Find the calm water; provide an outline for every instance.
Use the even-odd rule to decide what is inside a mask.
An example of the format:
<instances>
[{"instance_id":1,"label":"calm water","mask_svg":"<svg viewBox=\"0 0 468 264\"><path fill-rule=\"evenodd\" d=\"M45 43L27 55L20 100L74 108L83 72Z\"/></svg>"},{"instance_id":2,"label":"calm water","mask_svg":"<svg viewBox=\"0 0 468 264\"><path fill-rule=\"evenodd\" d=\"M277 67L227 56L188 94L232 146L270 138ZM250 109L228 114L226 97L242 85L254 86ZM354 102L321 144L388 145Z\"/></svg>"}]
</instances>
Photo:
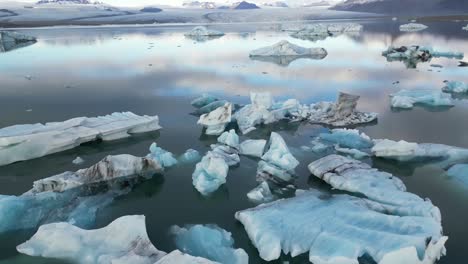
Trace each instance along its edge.
<instances>
[{"instance_id":1,"label":"calm water","mask_svg":"<svg viewBox=\"0 0 468 264\"><path fill-rule=\"evenodd\" d=\"M178 155L190 147L205 153L216 138L204 136L201 127L196 125L197 117L190 115L193 110L189 103L196 96L207 92L237 103L247 103L249 91L271 91L277 99L297 98L306 103L335 99L339 90L361 95L360 110L380 112L378 123L359 128L373 138L403 139L408 141L441 143L468 148L468 100L459 99L451 109L428 109L417 107L409 111L391 111L388 94L402 89L425 88L440 89L446 79L468 81L468 68L458 68L455 60L435 59L430 63L420 64L416 69L406 69L402 62L388 62L379 54L390 45L429 45L439 50L468 51L468 33L461 31L462 23L453 22L429 24L429 30L405 34L398 32L398 22L364 21L365 31L357 37L342 36L314 42L290 38L286 33L278 31L278 25L234 26L216 26L227 33L226 37L204 42L195 42L182 36L190 27L147 27L75 29L67 28L22 30L39 38L37 44L0 55L0 127L16 124L66 120L73 117L102 115L117 111L131 111L138 114L159 115L163 127L161 131L112 142L89 144L61 153L42 158L0 167L0 194L18 195L30 189L33 181L65 171L88 167L109 154L146 155L152 141ZM121 197L99 213L96 227L102 227L120 216L131 214L145 214L150 238L159 249L168 251L176 249L168 232L170 225L201 224L214 223L233 233L237 247L242 247L249 253L251 263L263 263L250 243L242 225L233 218L236 211L254 206L246 197L246 193L256 186L255 175L257 160L241 157L241 165L230 169L227 183L209 198L204 198L193 188L191 180L193 165L178 166L155 178L139 185L129 194ZM445 235L449 236L446 256L439 263L462 263L466 258L468 209L468 190L447 178L443 170L429 166L404 165L376 159L372 165L401 177L410 191L432 200L441 210ZM263 128L249 134L248 138L267 138L270 131L279 131L300 161L295 184L298 188L330 189L308 173L306 165L319 157L298 150L301 145L308 144L312 137L327 129L305 124L293 126L280 123L274 126ZM303 46L325 47L330 54L323 60L299 59L286 66L250 60L247 54L250 50L277 42L284 39ZM30 237L35 230L0 235L0 263L65 263L18 255L14 247ZM78 166L70 162L79 155L87 161ZM431 63L441 64L444 68L431 68ZM290 263L304 263L304 259L298 258Z\"/></svg>"}]
</instances>

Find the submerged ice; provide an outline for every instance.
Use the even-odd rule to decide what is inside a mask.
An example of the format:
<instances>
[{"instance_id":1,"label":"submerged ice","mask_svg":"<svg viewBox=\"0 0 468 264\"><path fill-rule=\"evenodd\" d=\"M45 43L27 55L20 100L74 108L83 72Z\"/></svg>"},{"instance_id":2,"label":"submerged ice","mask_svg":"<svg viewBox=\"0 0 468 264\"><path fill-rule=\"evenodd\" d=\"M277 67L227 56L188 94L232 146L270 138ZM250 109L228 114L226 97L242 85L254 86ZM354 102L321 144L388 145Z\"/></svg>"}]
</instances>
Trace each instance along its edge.
<instances>
[{"instance_id":1,"label":"submerged ice","mask_svg":"<svg viewBox=\"0 0 468 264\"><path fill-rule=\"evenodd\" d=\"M401 90L398 92L390 95L391 99L391 106L397 108L413 108L414 104L419 104L436 107L437 106L452 106L454 105L452 97L450 94L435 90L427 89L416 89L412 90Z\"/></svg>"},{"instance_id":2,"label":"submerged ice","mask_svg":"<svg viewBox=\"0 0 468 264\"><path fill-rule=\"evenodd\" d=\"M214 225L194 225L186 227L173 226L171 229L171 233L175 238L175 243L178 249L185 253L198 257L202 257L214 261L225 264L248 264L248 254L242 249L234 249L234 240L229 232Z\"/></svg>"}]
</instances>

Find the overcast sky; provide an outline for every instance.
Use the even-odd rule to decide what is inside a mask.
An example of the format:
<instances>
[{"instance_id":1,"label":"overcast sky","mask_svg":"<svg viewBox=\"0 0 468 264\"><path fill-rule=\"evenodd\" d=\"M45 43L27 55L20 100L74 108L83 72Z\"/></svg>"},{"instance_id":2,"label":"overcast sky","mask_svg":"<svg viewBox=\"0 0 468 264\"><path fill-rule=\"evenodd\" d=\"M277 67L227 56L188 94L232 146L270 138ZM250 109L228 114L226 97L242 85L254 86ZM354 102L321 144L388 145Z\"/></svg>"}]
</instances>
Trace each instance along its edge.
<instances>
[{"instance_id":1,"label":"overcast sky","mask_svg":"<svg viewBox=\"0 0 468 264\"><path fill-rule=\"evenodd\" d=\"M183 2L196 1L196 0L99 0L100 2L104 2L116 6L142 6L154 4L159 4L176 6L180 6ZM261 3L281 1L285 2L291 5L301 5L305 3L318 2L322 0L246 0L249 2ZM243 1L241 0L197 0L199 1L215 2L219 3L236 2ZM39 0L17 0L15 1L23 2L34 3ZM329 2L336 2L341 0L329 0ZM0 0L0 2L3 1L5 0ZM92 0L90 1L96 1Z\"/></svg>"}]
</instances>

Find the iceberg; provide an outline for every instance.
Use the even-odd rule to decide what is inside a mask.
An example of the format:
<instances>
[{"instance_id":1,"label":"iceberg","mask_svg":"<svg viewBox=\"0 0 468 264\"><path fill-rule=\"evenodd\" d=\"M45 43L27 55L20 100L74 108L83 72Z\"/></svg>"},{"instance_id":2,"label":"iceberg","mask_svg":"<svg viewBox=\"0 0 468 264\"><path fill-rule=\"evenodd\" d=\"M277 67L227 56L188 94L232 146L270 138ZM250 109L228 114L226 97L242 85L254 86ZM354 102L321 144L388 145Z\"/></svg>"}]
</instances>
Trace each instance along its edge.
<instances>
[{"instance_id":1,"label":"iceberg","mask_svg":"<svg viewBox=\"0 0 468 264\"><path fill-rule=\"evenodd\" d=\"M158 116L139 116L129 112L115 113L109 115L90 118L86 117L75 118L62 122L54 122L43 124L34 124L16 125L0 129L0 165L5 165L16 162L37 158L66 150L71 149L84 143L100 139L106 141L119 139L128 137L133 134L142 133L159 130L160 128Z\"/></svg>"},{"instance_id":2,"label":"iceberg","mask_svg":"<svg viewBox=\"0 0 468 264\"><path fill-rule=\"evenodd\" d=\"M261 181L266 180L270 180L276 183L283 183L290 182L294 174L294 169L299 165L299 161L292 155L287 146L284 140L278 133L272 132L264 153L258 165L257 172L257 178Z\"/></svg>"},{"instance_id":3,"label":"iceberg","mask_svg":"<svg viewBox=\"0 0 468 264\"><path fill-rule=\"evenodd\" d=\"M155 142L151 144L150 149L149 147L150 153L146 157L150 160L156 161L164 168L166 168L171 167L177 164L179 162L177 160L172 153L165 150L157 146Z\"/></svg>"},{"instance_id":4,"label":"iceberg","mask_svg":"<svg viewBox=\"0 0 468 264\"><path fill-rule=\"evenodd\" d=\"M442 89L442 91L449 93L467 93L468 91L468 84L460 81L447 81L446 80L445 85Z\"/></svg>"},{"instance_id":5,"label":"iceberg","mask_svg":"<svg viewBox=\"0 0 468 264\"><path fill-rule=\"evenodd\" d=\"M248 254L242 249L234 249L234 240L229 232L214 225L195 225L186 227L172 226L170 232L175 238L175 243L178 249L185 253L189 254L192 256L200 257L225 264L248 264Z\"/></svg>"},{"instance_id":6,"label":"iceberg","mask_svg":"<svg viewBox=\"0 0 468 264\"><path fill-rule=\"evenodd\" d=\"M219 31L214 30L210 30L203 26L198 26L194 28L191 31L186 33L185 36L188 37L198 39L203 39L207 37L220 37L224 35L224 33Z\"/></svg>"},{"instance_id":7,"label":"iceberg","mask_svg":"<svg viewBox=\"0 0 468 264\"><path fill-rule=\"evenodd\" d=\"M416 23L407 23L409 24L400 25L399 30L405 32L415 32L423 30L428 28L427 26L422 24Z\"/></svg>"},{"instance_id":8,"label":"iceberg","mask_svg":"<svg viewBox=\"0 0 468 264\"><path fill-rule=\"evenodd\" d=\"M453 100L451 94L429 89L423 89L405 90L405 89L390 95L391 99L391 106L395 108L406 108L404 109L412 108L416 104L420 104L434 107L441 106L454 106Z\"/></svg>"},{"instance_id":9,"label":"iceberg","mask_svg":"<svg viewBox=\"0 0 468 264\"><path fill-rule=\"evenodd\" d=\"M285 40L280 41L280 42L273 45L251 51L249 56L253 59L261 60L275 63L281 65L289 65L293 61L300 58L321 59L325 58L328 54L324 48L305 48L291 43Z\"/></svg>"},{"instance_id":10,"label":"iceberg","mask_svg":"<svg viewBox=\"0 0 468 264\"><path fill-rule=\"evenodd\" d=\"M356 149L344 148L340 147L337 145L335 145L335 150L339 153L345 154L353 158L358 159L362 159L370 156L370 154L366 152Z\"/></svg>"},{"instance_id":11,"label":"iceberg","mask_svg":"<svg viewBox=\"0 0 468 264\"><path fill-rule=\"evenodd\" d=\"M401 161L419 161L442 160L442 163L453 164L457 163L461 161L468 160L468 149L467 149L440 144L424 143L417 143L407 142L403 140L397 142L389 139L376 139L374 147L371 150L374 156L387 159L391 159Z\"/></svg>"},{"instance_id":12,"label":"iceberg","mask_svg":"<svg viewBox=\"0 0 468 264\"><path fill-rule=\"evenodd\" d=\"M464 54L460 52L445 52L435 51L431 48L420 46L412 45L414 46L389 47L386 51L381 54L386 57L388 62L397 61L403 61L407 68L416 68L418 63L423 62L428 62L434 57L441 57L462 59L464 56Z\"/></svg>"},{"instance_id":13,"label":"iceberg","mask_svg":"<svg viewBox=\"0 0 468 264\"><path fill-rule=\"evenodd\" d=\"M266 181L262 181L259 185L247 193L247 196L249 200L255 203L262 203L269 202L275 199L271 191L267 182Z\"/></svg>"},{"instance_id":14,"label":"iceberg","mask_svg":"<svg viewBox=\"0 0 468 264\"><path fill-rule=\"evenodd\" d=\"M196 189L203 195L207 195L217 190L221 185L225 183L228 171L228 165L224 159L220 157L214 155L208 152L196 166L194 173L192 175L193 184Z\"/></svg>"},{"instance_id":15,"label":"iceberg","mask_svg":"<svg viewBox=\"0 0 468 264\"><path fill-rule=\"evenodd\" d=\"M84 230L72 225L68 223L54 223L41 226L34 236L29 240L17 247L18 252L32 256L37 256L69 260L78 263L108 264L117 263L153 264L167 254L154 247L147 235L145 224L145 217L141 215L134 215L121 217L117 219L104 228L93 230Z\"/></svg>"},{"instance_id":16,"label":"iceberg","mask_svg":"<svg viewBox=\"0 0 468 264\"><path fill-rule=\"evenodd\" d=\"M191 102L192 107L201 108L219 100L217 98L211 95L207 94L202 94L202 96L195 99Z\"/></svg>"},{"instance_id":17,"label":"iceberg","mask_svg":"<svg viewBox=\"0 0 468 264\"><path fill-rule=\"evenodd\" d=\"M457 164L448 169L447 174L448 176L452 177L462 184L466 187L468 187L468 164Z\"/></svg>"},{"instance_id":18,"label":"iceberg","mask_svg":"<svg viewBox=\"0 0 468 264\"><path fill-rule=\"evenodd\" d=\"M228 132L225 132L218 137L217 141L221 144L231 147L235 149L239 149L239 136L234 132L236 131L232 129Z\"/></svg>"},{"instance_id":19,"label":"iceberg","mask_svg":"<svg viewBox=\"0 0 468 264\"><path fill-rule=\"evenodd\" d=\"M210 112L218 108L223 106L227 103L229 103L225 100L219 100L208 104L196 110L195 110L194 114L199 115L205 114Z\"/></svg>"},{"instance_id":20,"label":"iceberg","mask_svg":"<svg viewBox=\"0 0 468 264\"><path fill-rule=\"evenodd\" d=\"M240 145L240 146L239 150L241 155L243 155L255 157L259 158L263 155L265 146L267 142L265 141L267 140L244 140Z\"/></svg>"},{"instance_id":21,"label":"iceberg","mask_svg":"<svg viewBox=\"0 0 468 264\"><path fill-rule=\"evenodd\" d=\"M29 46L36 43L37 41L35 37L29 36L15 32L11 31L0 31L0 53L3 52L7 52L12 50Z\"/></svg>"},{"instance_id":22,"label":"iceberg","mask_svg":"<svg viewBox=\"0 0 468 264\"><path fill-rule=\"evenodd\" d=\"M374 144L370 138L366 134L362 133L355 129L348 129L334 129L330 131L332 133L320 133L319 138L325 141L330 142L337 145L341 147L355 149L370 149Z\"/></svg>"},{"instance_id":23,"label":"iceberg","mask_svg":"<svg viewBox=\"0 0 468 264\"><path fill-rule=\"evenodd\" d=\"M78 156L78 157L75 158L72 162L73 164L78 165L84 163L84 160L82 158Z\"/></svg>"},{"instance_id":24,"label":"iceberg","mask_svg":"<svg viewBox=\"0 0 468 264\"><path fill-rule=\"evenodd\" d=\"M362 32L363 27L362 25L354 23L327 24L318 23L314 24L307 25L300 29L289 34L293 37L301 39L314 41L319 40L323 40L330 36L334 36L342 34L354 34Z\"/></svg>"},{"instance_id":25,"label":"iceberg","mask_svg":"<svg viewBox=\"0 0 468 264\"><path fill-rule=\"evenodd\" d=\"M178 160L183 163L193 163L198 161L202 159L201 158L200 153L196 150L192 149L188 149L187 151L180 156Z\"/></svg>"},{"instance_id":26,"label":"iceberg","mask_svg":"<svg viewBox=\"0 0 468 264\"><path fill-rule=\"evenodd\" d=\"M232 108L232 103L227 103L220 107L207 114L201 115L197 123L206 127L205 133L208 135L219 135L223 133L228 123L231 122Z\"/></svg>"},{"instance_id":27,"label":"iceberg","mask_svg":"<svg viewBox=\"0 0 468 264\"><path fill-rule=\"evenodd\" d=\"M297 190L295 197L260 205L254 208L236 212L235 216L244 226L250 239L259 252L261 258L267 261L278 259L282 253L289 254L294 257L309 251L309 261L313 263L358 263L358 258L368 254L378 264L403 263L411 263L432 264L445 254L445 243L448 237L442 236L442 224L432 217L423 217L408 215L400 215L389 212L377 202L367 199L344 194L328 194L316 191L309 191Z\"/></svg>"},{"instance_id":28,"label":"iceberg","mask_svg":"<svg viewBox=\"0 0 468 264\"><path fill-rule=\"evenodd\" d=\"M170 253L166 255L155 263L153 264L222 264L220 263L211 261L200 257L196 257L186 254L185 254L178 250L175 250Z\"/></svg>"},{"instance_id":29,"label":"iceberg","mask_svg":"<svg viewBox=\"0 0 468 264\"><path fill-rule=\"evenodd\" d=\"M396 177L388 173L379 171L370 167L368 164L338 155L333 154L310 163L308 166L309 171L315 176L321 179L336 189L362 195L368 199L377 203L380 208L392 214L402 216L414 216L431 218L440 224L441 218L440 210L432 204L429 200L425 200L414 194L406 192L406 188L402 181Z\"/></svg>"},{"instance_id":30,"label":"iceberg","mask_svg":"<svg viewBox=\"0 0 468 264\"><path fill-rule=\"evenodd\" d=\"M468 25L462 28L462 29L466 31L468 31Z\"/></svg>"}]
</instances>

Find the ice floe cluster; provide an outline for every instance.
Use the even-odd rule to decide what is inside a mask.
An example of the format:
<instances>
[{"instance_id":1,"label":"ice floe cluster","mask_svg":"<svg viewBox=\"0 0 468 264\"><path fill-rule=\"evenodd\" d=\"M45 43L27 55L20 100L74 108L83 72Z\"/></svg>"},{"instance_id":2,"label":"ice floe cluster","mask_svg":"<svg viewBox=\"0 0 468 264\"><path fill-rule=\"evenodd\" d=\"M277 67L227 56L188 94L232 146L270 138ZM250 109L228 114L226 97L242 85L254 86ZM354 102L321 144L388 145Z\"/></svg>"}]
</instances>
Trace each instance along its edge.
<instances>
[{"instance_id":1,"label":"ice floe cluster","mask_svg":"<svg viewBox=\"0 0 468 264\"><path fill-rule=\"evenodd\" d=\"M254 50L250 52L250 58L258 60L273 62L280 65L289 65L293 61L300 58L321 59L325 58L328 54L324 48L305 48L291 43L285 40L283 40L273 45L261 48Z\"/></svg>"},{"instance_id":2,"label":"ice floe cluster","mask_svg":"<svg viewBox=\"0 0 468 264\"><path fill-rule=\"evenodd\" d=\"M128 137L134 134L160 130L159 120L158 116L139 116L129 112L122 113L114 113L110 115L90 118L86 117L80 117L71 119L61 122L54 122L42 124L32 124L16 125L0 129L0 165L4 165L19 161L23 161L40 157L74 148L84 143L100 139L106 141L114 140Z\"/></svg>"},{"instance_id":3,"label":"ice floe cluster","mask_svg":"<svg viewBox=\"0 0 468 264\"><path fill-rule=\"evenodd\" d=\"M417 64L421 62L426 62L430 61L434 57L442 57L460 59L464 58L464 54L460 52L442 52L433 50L432 48L413 45L415 46L389 47L387 50L382 52L382 55L386 57L389 62L394 61L403 61L408 68L416 68Z\"/></svg>"},{"instance_id":4,"label":"ice floe cluster","mask_svg":"<svg viewBox=\"0 0 468 264\"><path fill-rule=\"evenodd\" d=\"M316 24L312 24L306 25L297 30L294 30L290 35L293 37L306 40L310 40L314 41L319 40L323 40L330 36L334 36L342 34L354 34L362 32L363 26L355 23L351 23L329 24L318 23Z\"/></svg>"},{"instance_id":5,"label":"ice floe cluster","mask_svg":"<svg viewBox=\"0 0 468 264\"><path fill-rule=\"evenodd\" d=\"M435 107L440 106L453 106L454 104L451 94L435 90L427 89L414 89L412 90L401 90L396 93L390 95L391 99L391 106L395 108L406 108L404 109L413 108L414 104L418 104Z\"/></svg>"}]
</instances>

